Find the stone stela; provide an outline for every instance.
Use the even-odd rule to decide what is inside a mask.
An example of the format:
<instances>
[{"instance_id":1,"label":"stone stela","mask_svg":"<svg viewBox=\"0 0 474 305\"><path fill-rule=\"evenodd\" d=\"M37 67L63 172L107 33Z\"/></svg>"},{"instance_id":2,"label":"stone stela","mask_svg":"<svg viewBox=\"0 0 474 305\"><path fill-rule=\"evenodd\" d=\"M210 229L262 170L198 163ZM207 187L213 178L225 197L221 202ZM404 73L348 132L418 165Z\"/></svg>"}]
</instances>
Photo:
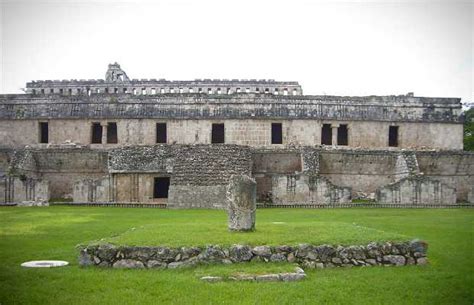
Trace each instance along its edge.
<instances>
[{"instance_id":1,"label":"stone stela","mask_svg":"<svg viewBox=\"0 0 474 305\"><path fill-rule=\"evenodd\" d=\"M256 211L256 184L255 180L248 176L242 175L232 176L227 189L227 198L228 206L227 204L228 218L228 227L230 231L255 231Z\"/></svg>"}]
</instances>

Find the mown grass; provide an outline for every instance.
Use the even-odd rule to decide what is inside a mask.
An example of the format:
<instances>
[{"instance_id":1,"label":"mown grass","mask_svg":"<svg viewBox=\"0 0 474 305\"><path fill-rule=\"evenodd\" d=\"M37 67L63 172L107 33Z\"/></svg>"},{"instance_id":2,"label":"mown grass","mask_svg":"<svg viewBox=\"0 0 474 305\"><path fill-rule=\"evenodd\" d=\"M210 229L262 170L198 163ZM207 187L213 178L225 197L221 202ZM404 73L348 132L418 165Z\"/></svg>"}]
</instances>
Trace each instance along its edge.
<instances>
[{"instance_id":1,"label":"mown grass","mask_svg":"<svg viewBox=\"0 0 474 305\"><path fill-rule=\"evenodd\" d=\"M243 304L472 304L474 300L474 253L473 249L474 211L469 209L341 209L333 210L271 209L257 210L257 232L244 235L226 232L226 215L223 211L69 207L29 208L10 208L0 208L0 304ZM170 245L229 243L274 244L307 242L318 243L364 243L369 240L420 238L429 241L430 266L382 267L316 270L309 270L304 281L292 283L264 283L226 282L210 284L199 281L199 275L227 275L239 272L250 273L279 272L293 269L293 265L240 264L225 266L209 266L180 270L120 270L78 267L75 245L103 238L113 242L143 244L164 243ZM34 259L59 259L71 262L71 266L53 269L28 269L20 267L21 262Z\"/></svg>"},{"instance_id":2,"label":"mown grass","mask_svg":"<svg viewBox=\"0 0 474 305\"><path fill-rule=\"evenodd\" d=\"M229 245L233 244L268 245L296 245L301 243L322 244L342 244L365 243L372 241L405 240L410 240L414 237L392 232L388 232L358 223L357 219L327 217L313 210L292 210L282 209L269 212L262 212L258 214L257 229L254 233L228 232L224 211L191 210L184 213L179 210L167 211L167 213L157 213L154 222L137 227L133 227L125 232L115 236L103 239L98 242L120 245L156 245L179 246L194 245L203 246L211 244Z\"/></svg>"}]
</instances>

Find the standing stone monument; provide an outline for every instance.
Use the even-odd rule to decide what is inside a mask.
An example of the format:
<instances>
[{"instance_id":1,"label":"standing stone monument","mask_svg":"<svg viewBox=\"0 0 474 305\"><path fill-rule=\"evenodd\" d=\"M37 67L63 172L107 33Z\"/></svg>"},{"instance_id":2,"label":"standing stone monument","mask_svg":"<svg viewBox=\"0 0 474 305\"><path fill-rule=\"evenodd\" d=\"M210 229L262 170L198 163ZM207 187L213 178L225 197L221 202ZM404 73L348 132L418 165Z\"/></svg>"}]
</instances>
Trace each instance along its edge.
<instances>
[{"instance_id":1,"label":"standing stone monument","mask_svg":"<svg viewBox=\"0 0 474 305\"><path fill-rule=\"evenodd\" d=\"M228 227L230 231L251 231L255 230L256 195L256 184L255 180L246 175L232 175L230 181L227 187Z\"/></svg>"}]
</instances>

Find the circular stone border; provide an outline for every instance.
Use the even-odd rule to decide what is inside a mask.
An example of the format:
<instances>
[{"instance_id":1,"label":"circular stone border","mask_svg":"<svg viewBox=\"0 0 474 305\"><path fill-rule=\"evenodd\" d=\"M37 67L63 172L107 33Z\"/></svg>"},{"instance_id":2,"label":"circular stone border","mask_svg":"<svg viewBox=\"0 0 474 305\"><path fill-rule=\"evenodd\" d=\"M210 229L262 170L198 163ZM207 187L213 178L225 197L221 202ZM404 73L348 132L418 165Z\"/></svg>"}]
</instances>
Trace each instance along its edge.
<instances>
[{"instance_id":1,"label":"circular stone border","mask_svg":"<svg viewBox=\"0 0 474 305\"><path fill-rule=\"evenodd\" d=\"M57 267L61 267L69 265L69 262L65 261L53 260L39 260L37 261L31 261L25 262L21 264L22 267L35 268L46 268Z\"/></svg>"}]
</instances>

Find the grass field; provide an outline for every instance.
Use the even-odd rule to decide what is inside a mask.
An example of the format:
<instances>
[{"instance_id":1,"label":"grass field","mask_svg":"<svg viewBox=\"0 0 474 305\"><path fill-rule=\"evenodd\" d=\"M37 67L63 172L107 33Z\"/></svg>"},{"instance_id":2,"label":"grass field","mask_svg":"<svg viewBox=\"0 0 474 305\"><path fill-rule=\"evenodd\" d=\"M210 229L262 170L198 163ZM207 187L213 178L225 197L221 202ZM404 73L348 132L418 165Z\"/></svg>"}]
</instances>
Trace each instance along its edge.
<instances>
[{"instance_id":1,"label":"grass field","mask_svg":"<svg viewBox=\"0 0 474 305\"><path fill-rule=\"evenodd\" d=\"M225 211L68 207L30 208L6 208L0 208L0 304L237 304L474 304L474 209L346 209L324 210L292 209L265 209L257 211L257 232L244 235L226 232L226 216ZM141 245L147 244L192 245L245 243L254 244L296 244L302 242L355 244L375 240L407 240L418 237L428 241L430 266L383 267L313 270L307 270L307 278L301 282L287 283L248 283L242 282L202 283L198 277L204 275L220 275L241 272L257 273L285 271L294 268L289 264L236 264L229 266L210 266L179 270L121 270L78 267L76 245L93 241L103 241ZM71 262L71 266L53 269L28 269L20 267L20 263L35 259L59 259Z\"/></svg>"}]
</instances>

